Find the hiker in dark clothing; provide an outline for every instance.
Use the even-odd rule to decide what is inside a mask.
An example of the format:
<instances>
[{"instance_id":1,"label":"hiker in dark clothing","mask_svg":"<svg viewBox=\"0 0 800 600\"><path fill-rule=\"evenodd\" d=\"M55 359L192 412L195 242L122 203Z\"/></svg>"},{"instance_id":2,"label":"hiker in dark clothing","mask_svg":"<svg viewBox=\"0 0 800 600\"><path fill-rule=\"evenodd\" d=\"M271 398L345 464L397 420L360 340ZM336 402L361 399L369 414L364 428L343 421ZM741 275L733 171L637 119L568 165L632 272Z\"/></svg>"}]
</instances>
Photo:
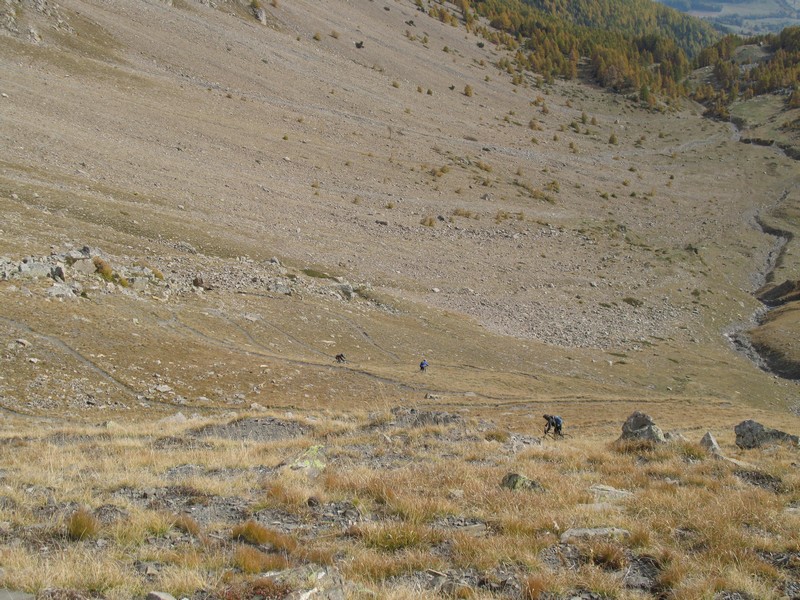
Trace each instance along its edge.
<instances>
[{"instance_id":1,"label":"hiker in dark clothing","mask_svg":"<svg viewBox=\"0 0 800 600\"><path fill-rule=\"evenodd\" d=\"M546 421L546 425L544 431L545 437L552 429L554 437L557 436L563 436L562 430L563 422L562 418L559 416L548 415L546 413L543 417Z\"/></svg>"},{"instance_id":2,"label":"hiker in dark clothing","mask_svg":"<svg viewBox=\"0 0 800 600\"><path fill-rule=\"evenodd\" d=\"M423 359L420 364L419 367L420 367L420 371L425 372L427 368L429 365L428 361L425 359Z\"/></svg>"}]
</instances>

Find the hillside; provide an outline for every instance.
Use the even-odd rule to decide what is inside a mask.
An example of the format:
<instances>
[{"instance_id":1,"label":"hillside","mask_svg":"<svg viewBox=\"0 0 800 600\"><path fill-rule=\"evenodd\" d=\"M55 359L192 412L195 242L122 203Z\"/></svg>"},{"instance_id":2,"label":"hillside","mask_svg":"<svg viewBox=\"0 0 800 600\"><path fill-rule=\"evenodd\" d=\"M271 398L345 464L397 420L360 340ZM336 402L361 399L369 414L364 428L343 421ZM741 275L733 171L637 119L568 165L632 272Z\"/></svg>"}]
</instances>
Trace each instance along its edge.
<instances>
[{"instance_id":1,"label":"hillside","mask_svg":"<svg viewBox=\"0 0 800 600\"><path fill-rule=\"evenodd\" d=\"M732 426L749 417L794 433L800 425L797 382L760 368L734 342L763 315L764 305L753 295L766 283L798 279L798 165L776 148L742 143L731 124L703 119L703 107L687 101L661 113L584 83L509 73L510 52L457 25L431 17L410 0L236 2L73 0L50 2L0 3L0 334L0 391L5 491L1 586L43 594L49 586L122 599L160 582L199 600L200 590L227 583L231 547L206 546L201 536L162 545L183 502L158 496L172 470L195 464L179 495L213 503L231 486L236 510L209 516L201 527L213 537L266 507L265 521L309 517L307 501L359 503L380 522L406 520L400 503L414 504L415 493L388 498L379 489L408 487L434 504L431 514L487 522L504 548L537 538L545 525L516 528L530 504L488 491L507 469L534 469L544 478L551 462L573 473L565 492L547 501L565 505L570 525L607 520L585 508L587 486L605 478L641 494L625 515L629 526L654 494L667 503L666 478L712 487L701 508L713 512L719 493L734 488L748 506L769 505L771 523L750 524L750 508L729 522L766 530L763 552L797 552L791 509L798 502L795 470L776 491L747 488L731 466L697 455L696 438L711 429L732 452ZM113 565L145 564L143 573L105 580L89 590L68 566L102 551L97 539L75 547L60 537L67 516L82 504L122 508L139 533L106 528L99 539L118 550ZM683 431L689 445L645 456L660 465L631 480L640 459L606 446L632 411L646 410L666 429ZM297 481L278 467L320 443L340 459L341 479ZM776 596L795 575L777 569L763 583L757 556L729 573L719 590L750 590L751 597ZM242 417L274 423L280 435L198 443L188 431ZM343 570L353 547L392 563L363 530L330 539L328 562ZM345 574L385 598L415 586L364 565ZM446 551L429 540L404 572L488 566L466 553L460 560L422 564ZM573 438L571 445L538 448L542 413L562 415ZM713 577L690 558L671 556L687 591L713 588ZM631 590L590 564L585 589L612 589L611 597L650 597ZM650 551L690 552L690 541L673 539L654 519ZM458 415L444 423L398 422L397 407ZM773 474L793 463L790 449L775 456L736 456ZM499 553L490 567L534 565L533 555ZM450 471L480 487L450 481L448 489L420 490ZM764 335L797 353L792 328ZM406 469L387 485L364 483L399 465ZM552 594L576 589L562 572ZM143 455L142 471L116 468ZM145 578L148 562L158 562L159 577ZM702 461L689 475L680 470L694 458ZM293 554L292 566L319 561ZM684 508L694 487L680 491ZM36 456L35 469L17 460Z\"/></svg>"}]
</instances>

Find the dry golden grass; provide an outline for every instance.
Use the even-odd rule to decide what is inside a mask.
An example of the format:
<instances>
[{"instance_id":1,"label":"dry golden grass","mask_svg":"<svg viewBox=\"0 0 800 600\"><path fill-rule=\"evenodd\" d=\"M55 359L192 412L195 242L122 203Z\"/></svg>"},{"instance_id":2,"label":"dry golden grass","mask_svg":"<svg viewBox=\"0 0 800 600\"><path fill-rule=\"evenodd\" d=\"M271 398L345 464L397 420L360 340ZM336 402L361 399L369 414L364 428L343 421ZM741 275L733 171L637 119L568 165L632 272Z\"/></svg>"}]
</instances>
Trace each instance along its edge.
<instances>
[{"instance_id":1,"label":"dry golden grass","mask_svg":"<svg viewBox=\"0 0 800 600\"><path fill-rule=\"evenodd\" d=\"M348 579L388 597L404 597L402 581L388 586L389 579L426 572L476 569L487 576L503 565L512 565L527 598L582 588L619 598L635 598L618 577L636 557L649 557L659 568L654 585L677 599L736 589L760 598L772 598L787 574L763 558L769 553L796 552L800 545L797 516L784 510L800 494L800 476L792 466L797 452L787 448L743 453L722 439L725 452L747 461L781 485L767 490L741 479L741 467L708 456L692 441L661 445L615 444L606 439L579 439L512 450L509 429L498 423L477 433L478 419L451 426L399 427L385 413L353 413L346 419L314 415L311 437L263 442L220 440L193 450L180 445L153 450L147 426L122 427L87 440L73 431L75 441L52 444L53 437L28 437L26 461L3 445L0 452L8 460L0 519L18 533L21 544L1 548L4 569L0 585L34 591L53 584L95 591L109 598L131 597L149 585L130 564L136 560L162 563L157 584L172 593L189 595L198 589L245 589L252 575L307 564L335 566ZM581 561L576 570L550 572L544 557L560 544L560 536L569 528L609 526L628 529L628 538L592 539L570 542ZM323 430L325 466L315 471L288 467L320 438ZM539 482L545 490L524 492L499 487L507 472L517 472ZM213 507L234 501L251 515L267 510L269 523L215 512ZM630 491L632 495L618 500L597 498L590 488L596 483ZM263 479L247 476L248 469L262 465L262 457L275 467ZM122 510L111 522L101 522L99 507L111 505ZM69 506L77 500L82 509L42 514L43 506ZM279 528L284 517L300 527L289 533ZM93 560L99 569L90 572L77 563ZM326 521L335 511L340 506L349 516ZM38 550L43 543L58 549L44 554ZM192 465L182 477L172 468ZM178 428L169 433L178 439L187 434ZM90 545L102 538L102 552Z\"/></svg>"}]
</instances>

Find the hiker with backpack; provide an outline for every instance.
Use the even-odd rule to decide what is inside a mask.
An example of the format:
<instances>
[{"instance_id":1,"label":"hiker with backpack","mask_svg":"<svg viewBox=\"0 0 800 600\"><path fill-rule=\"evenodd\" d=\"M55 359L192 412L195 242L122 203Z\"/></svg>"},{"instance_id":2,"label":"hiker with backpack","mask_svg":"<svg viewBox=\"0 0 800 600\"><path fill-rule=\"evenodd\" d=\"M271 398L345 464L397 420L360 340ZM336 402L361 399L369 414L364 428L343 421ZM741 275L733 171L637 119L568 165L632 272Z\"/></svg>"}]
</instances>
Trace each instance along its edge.
<instances>
[{"instance_id":1,"label":"hiker with backpack","mask_svg":"<svg viewBox=\"0 0 800 600\"><path fill-rule=\"evenodd\" d=\"M553 431L553 436L556 437L556 436L563 437L562 427L563 425L563 420L560 416L548 415L546 414L542 416L546 420L546 425L544 431L544 435L547 436L550 432L552 428Z\"/></svg>"},{"instance_id":2,"label":"hiker with backpack","mask_svg":"<svg viewBox=\"0 0 800 600\"><path fill-rule=\"evenodd\" d=\"M429 365L428 361L425 359L423 359L420 364L419 367L420 367L420 371L425 372L427 368Z\"/></svg>"}]
</instances>

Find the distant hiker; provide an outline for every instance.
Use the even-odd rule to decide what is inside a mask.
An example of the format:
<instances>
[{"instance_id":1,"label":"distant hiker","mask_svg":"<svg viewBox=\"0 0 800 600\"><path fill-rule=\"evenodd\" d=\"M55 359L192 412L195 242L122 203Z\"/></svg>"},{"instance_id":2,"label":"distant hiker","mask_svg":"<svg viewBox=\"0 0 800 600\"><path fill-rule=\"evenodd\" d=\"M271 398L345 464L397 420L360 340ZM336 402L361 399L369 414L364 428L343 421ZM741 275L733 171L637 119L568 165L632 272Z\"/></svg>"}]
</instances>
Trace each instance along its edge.
<instances>
[{"instance_id":1,"label":"distant hiker","mask_svg":"<svg viewBox=\"0 0 800 600\"><path fill-rule=\"evenodd\" d=\"M344 363L346 362L346 358L344 354L342 353L340 353L335 356L336 363Z\"/></svg>"},{"instance_id":2,"label":"distant hiker","mask_svg":"<svg viewBox=\"0 0 800 600\"><path fill-rule=\"evenodd\" d=\"M425 372L427 368L429 365L428 361L425 359L423 359L420 364L419 367L420 367L420 371Z\"/></svg>"},{"instance_id":3,"label":"distant hiker","mask_svg":"<svg viewBox=\"0 0 800 600\"><path fill-rule=\"evenodd\" d=\"M557 436L563 436L562 429L563 421L561 417L559 416L548 415L546 414L542 416L546 421L546 425L544 431L545 437L552 429L554 437Z\"/></svg>"}]
</instances>

